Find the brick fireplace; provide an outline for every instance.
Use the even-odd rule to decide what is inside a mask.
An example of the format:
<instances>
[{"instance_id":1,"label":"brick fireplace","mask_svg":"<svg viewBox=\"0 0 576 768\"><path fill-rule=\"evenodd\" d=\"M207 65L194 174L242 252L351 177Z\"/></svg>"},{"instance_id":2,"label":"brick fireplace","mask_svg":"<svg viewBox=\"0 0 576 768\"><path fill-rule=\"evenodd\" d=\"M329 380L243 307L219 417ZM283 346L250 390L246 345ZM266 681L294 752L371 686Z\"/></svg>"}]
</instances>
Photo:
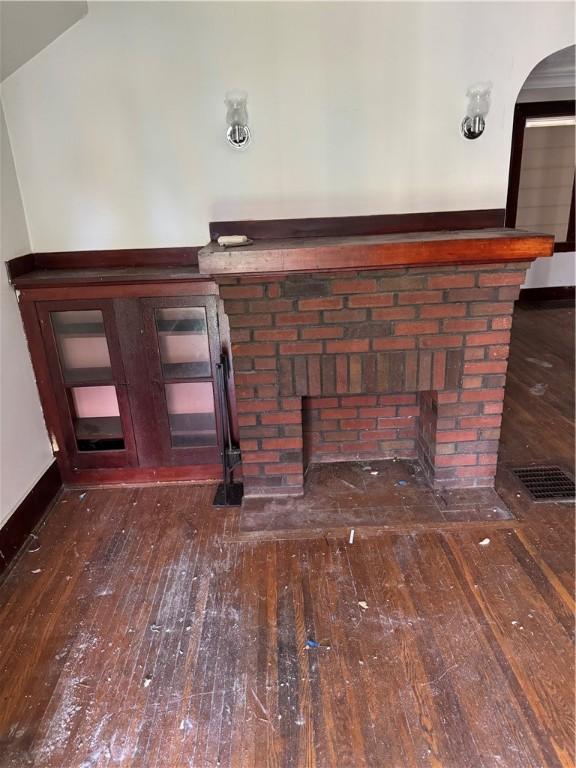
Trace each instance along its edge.
<instances>
[{"instance_id":1,"label":"brick fireplace","mask_svg":"<svg viewBox=\"0 0 576 768\"><path fill-rule=\"evenodd\" d=\"M348 268L362 263L362 249L357 260L343 247L326 259L318 255L321 237L314 244L316 272L298 267L303 257L291 264L286 243L249 254L260 258L260 262L241 262L254 274L226 274L240 269L240 253L207 246L204 266L217 279L230 323L245 495L302 495L306 462L416 457L433 487L493 486L496 466L513 307L533 254L546 255L551 241L525 234L521 241L539 245L531 250L495 237L496 250L488 252L484 242L464 237L465 251L491 261L483 264L458 249L458 263L428 265L430 260L387 268L397 239L380 250L377 266L372 258L374 237L366 245L364 256L369 268ZM454 235L443 233L446 249L454 261ZM277 253L278 259L270 263L269 253Z\"/></svg>"}]
</instances>

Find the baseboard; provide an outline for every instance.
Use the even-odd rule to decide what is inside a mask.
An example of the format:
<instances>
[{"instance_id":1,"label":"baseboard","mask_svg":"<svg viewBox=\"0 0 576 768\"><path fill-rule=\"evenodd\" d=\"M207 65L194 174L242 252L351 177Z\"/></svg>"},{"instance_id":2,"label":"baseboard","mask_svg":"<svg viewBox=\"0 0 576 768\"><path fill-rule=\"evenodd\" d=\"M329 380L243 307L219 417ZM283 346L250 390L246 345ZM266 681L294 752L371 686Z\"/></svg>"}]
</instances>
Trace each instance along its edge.
<instances>
[{"instance_id":1,"label":"baseboard","mask_svg":"<svg viewBox=\"0 0 576 768\"><path fill-rule=\"evenodd\" d=\"M558 304L574 306L576 291L575 286L554 286L552 287L528 288L521 290L518 301L524 304L538 304L546 302L553 302Z\"/></svg>"},{"instance_id":2,"label":"baseboard","mask_svg":"<svg viewBox=\"0 0 576 768\"><path fill-rule=\"evenodd\" d=\"M62 481L59 469L56 462L53 462L0 530L0 575L4 572L18 553L38 523L49 508L62 486Z\"/></svg>"}]
</instances>

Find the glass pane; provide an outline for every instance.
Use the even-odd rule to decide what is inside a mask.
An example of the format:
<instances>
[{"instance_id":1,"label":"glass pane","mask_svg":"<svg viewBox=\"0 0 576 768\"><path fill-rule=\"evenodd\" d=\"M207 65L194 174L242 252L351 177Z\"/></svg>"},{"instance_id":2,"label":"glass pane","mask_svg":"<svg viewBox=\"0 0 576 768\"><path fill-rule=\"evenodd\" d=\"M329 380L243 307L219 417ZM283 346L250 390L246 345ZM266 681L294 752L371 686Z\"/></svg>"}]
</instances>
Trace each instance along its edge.
<instances>
[{"instance_id":1,"label":"glass pane","mask_svg":"<svg viewBox=\"0 0 576 768\"><path fill-rule=\"evenodd\" d=\"M168 379L184 378L207 377L211 376L211 370L208 341L206 315L204 307L159 308L155 313L156 324L159 340L159 347L164 377Z\"/></svg>"},{"instance_id":2,"label":"glass pane","mask_svg":"<svg viewBox=\"0 0 576 768\"><path fill-rule=\"evenodd\" d=\"M166 384L165 388L170 427L171 437L173 447L213 446L217 444L213 391L211 382L199 382L197 383L180 383Z\"/></svg>"},{"instance_id":3,"label":"glass pane","mask_svg":"<svg viewBox=\"0 0 576 768\"><path fill-rule=\"evenodd\" d=\"M73 387L68 390L70 405L74 426L78 451L120 450L125 448L116 390L114 386L87 386L85 387Z\"/></svg>"},{"instance_id":4,"label":"glass pane","mask_svg":"<svg viewBox=\"0 0 576 768\"><path fill-rule=\"evenodd\" d=\"M111 366L108 345L104 327L102 311L98 310L70 310L51 313L51 318L58 345L59 357L64 378L67 384L97 381L111 381L112 377Z\"/></svg>"},{"instance_id":5,"label":"glass pane","mask_svg":"<svg viewBox=\"0 0 576 768\"><path fill-rule=\"evenodd\" d=\"M558 242L566 242L573 188L575 168L575 125L554 124L554 120L543 121L535 120L527 122L523 143L516 223L517 228L552 234Z\"/></svg>"}]
</instances>

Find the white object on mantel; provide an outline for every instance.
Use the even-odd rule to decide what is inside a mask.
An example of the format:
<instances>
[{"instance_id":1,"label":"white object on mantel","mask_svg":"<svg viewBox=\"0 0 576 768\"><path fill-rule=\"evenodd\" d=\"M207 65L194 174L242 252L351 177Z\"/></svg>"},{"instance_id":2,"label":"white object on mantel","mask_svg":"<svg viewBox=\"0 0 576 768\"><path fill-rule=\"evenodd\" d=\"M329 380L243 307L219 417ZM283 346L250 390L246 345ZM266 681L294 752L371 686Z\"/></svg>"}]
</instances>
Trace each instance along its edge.
<instances>
[{"instance_id":1,"label":"white object on mantel","mask_svg":"<svg viewBox=\"0 0 576 768\"><path fill-rule=\"evenodd\" d=\"M236 246L248 243L250 239L244 235L229 235L227 236L219 236L217 239L218 245L223 247Z\"/></svg>"}]
</instances>

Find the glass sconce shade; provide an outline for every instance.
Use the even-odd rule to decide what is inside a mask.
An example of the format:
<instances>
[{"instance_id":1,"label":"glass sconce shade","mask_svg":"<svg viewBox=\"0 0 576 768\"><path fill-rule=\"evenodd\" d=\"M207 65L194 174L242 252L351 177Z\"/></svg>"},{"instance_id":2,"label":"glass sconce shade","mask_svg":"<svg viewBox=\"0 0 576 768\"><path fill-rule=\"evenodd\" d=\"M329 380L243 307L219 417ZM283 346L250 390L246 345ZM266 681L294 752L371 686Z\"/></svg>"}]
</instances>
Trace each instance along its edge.
<instances>
[{"instance_id":1,"label":"glass sconce shade","mask_svg":"<svg viewBox=\"0 0 576 768\"><path fill-rule=\"evenodd\" d=\"M226 118L228 126L227 135L228 142L236 149L243 149L249 144L251 136L248 124L247 99L247 92L239 90L228 91L225 98L225 102L227 109Z\"/></svg>"},{"instance_id":2,"label":"glass sconce shade","mask_svg":"<svg viewBox=\"0 0 576 768\"><path fill-rule=\"evenodd\" d=\"M461 124L461 131L463 136L468 139L476 139L483 133L485 126L485 119L490 107L490 96L492 87L492 83L488 82L482 82L472 86L467 90L468 104L466 115Z\"/></svg>"}]
</instances>

